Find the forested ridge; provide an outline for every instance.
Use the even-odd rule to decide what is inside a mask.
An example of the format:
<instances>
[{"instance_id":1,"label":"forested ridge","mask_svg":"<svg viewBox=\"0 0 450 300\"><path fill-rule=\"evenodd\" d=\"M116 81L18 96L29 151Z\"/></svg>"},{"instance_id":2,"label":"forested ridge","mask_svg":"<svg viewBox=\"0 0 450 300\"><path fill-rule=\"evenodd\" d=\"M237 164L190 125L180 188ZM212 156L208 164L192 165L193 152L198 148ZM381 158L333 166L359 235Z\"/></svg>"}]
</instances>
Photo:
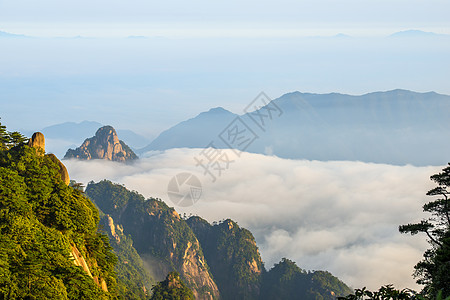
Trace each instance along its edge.
<instances>
[{"instance_id":1,"label":"forested ridge","mask_svg":"<svg viewBox=\"0 0 450 300\"><path fill-rule=\"evenodd\" d=\"M92 202L79 191L66 185L59 172L59 166L39 148L30 147L25 143L27 139L18 133L10 133L1 125L0 164L0 298L7 299L110 299L116 296L116 280L114 272L116 257L111 250L107 236L98 231L99 214Z\"/></svg>"}]
</instances>

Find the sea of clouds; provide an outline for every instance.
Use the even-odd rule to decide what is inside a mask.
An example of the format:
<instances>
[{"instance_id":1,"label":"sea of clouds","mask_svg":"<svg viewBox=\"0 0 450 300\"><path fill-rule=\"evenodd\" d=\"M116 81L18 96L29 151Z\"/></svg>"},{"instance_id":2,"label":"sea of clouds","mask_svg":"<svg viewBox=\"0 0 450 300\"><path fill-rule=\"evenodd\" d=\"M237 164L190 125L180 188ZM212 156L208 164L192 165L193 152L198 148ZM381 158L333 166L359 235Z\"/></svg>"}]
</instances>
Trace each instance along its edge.
<instances>
[{"instance_id":1,"label":"sea of clouds","mask_svg":"<svg viewBox=\"0 0 450 300\"><path fill-rule=\"evenodd\" d=\"M412 276L414 266L421 258L424 251L428 246L425 237L420 235L412 237L398 233L398 225L417 221L426 216L420 207L429 200L425 194L434 185L428 178L441 170L443 166L416 167L412 166L398 166L347 161L332 161L328 162L284 159L256 154L244 153L239 157L230 150L224 150L234 160L214 181L197 166L194 157L198 157L202 149L174 149L166 151L150 153L132 164L122 164L103 160L87 161L65 160L71 179L84 183L106 179L125 185L128 189L138 191L146 197L161 198L181 213L198 215L212 222L230 218L253 232L267 269L284 257L294 260L302 268L308 270L328 270L354 288L366 286L372 290L391 282L398 288L418 288ZM178 207L170 201L167 192L168 184L172 177L181 172L189 172L197 176L202 184L202 195L199 201L188 207Z\"/></svg>"}]
</instances>

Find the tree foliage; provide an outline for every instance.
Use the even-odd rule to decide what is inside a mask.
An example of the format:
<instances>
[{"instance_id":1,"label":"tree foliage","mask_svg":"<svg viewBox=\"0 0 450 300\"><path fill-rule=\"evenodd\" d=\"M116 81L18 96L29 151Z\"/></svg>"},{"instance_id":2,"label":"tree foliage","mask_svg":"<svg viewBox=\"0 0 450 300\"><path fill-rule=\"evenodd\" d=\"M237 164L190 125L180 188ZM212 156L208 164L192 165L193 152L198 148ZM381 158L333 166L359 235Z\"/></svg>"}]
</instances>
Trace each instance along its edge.
<instances>
[{"instance_id":1,"label":"tree foliage","mask_svg":"<svg viewBox=\"0 0 450 300\"><path fill-rule=\"evenodd\" d=\"M434 297L428 297L414 291L410 289L404 289L400 290L396 289L391 285L382 286L378 291L371 291L364 288L360 289L356 289L354 293L349 295L345 297L338 297L339 300L432 300L450 300L450 297L444 298L441 291Z\"/></svg>"},{"instance_id":2,"label":"tree foliage","mask_svg":"<svg viewBox=\"0 0 450 300\"><path fill-rule=\"evenodd\" d=\"M281 299L330 299L334 299L339 296L344 296L351 293L350 288L337 278L328 272L324 271L320 271L308 272L300 268L291 260L284 258L264 275L260 299Z\"/></svg>"},{"instance_id":3,"label":"tree foliage","mask_svg":"<svg viewBox=\"0 0 450 300\"><path fill-rule=\"evenodd\" d=\"M153 294L150 300L195 300L192 292L183 282L177 272L170 272L167 276L165 280L160 282L152 288Z\"/></svg>"},{"instance_id":4,"label":"tree foliage","mask_svg":"<svg viewBox=\"0 0 450 300\"><path fill-rule=\"evenodd\" d=\"M444 298L450 296L450 198L450 164L441 172L430 177L438 185L426 193L427 195L435 197L435 199L423 205L423 211L430 214L430 217L419 222L400 226L398 230L402 233L409 233L413 235L420 233L425 233L428 237L431 248L426 250L424 254L424 259L415 266L415 271L414 275L417 279L417 283L424 285L423 293L432 298L441 291Z\"/></svg>"},{"instance_id":5,"label":"tree foliage","mask_svg":"<svg viewBox=\"0 0 450 300\"><path fill-rule=\"evenodd\" d=\"M98 212L92 202L78 191L65 185L58 174L59 167L47 156L37 154L35 150L27 146L20 134L6 132L6 128L0 124L1 147L0 152L0 299L102 299L115 298L115 276L114 272L115 256L111 253L107 237L97 232ZM78 249L90 269L92 278L82 268L75 265L72 256L74 246ZM94 279L106 281L109 293L104 291L96 283Z\"/></svg>"},{"instance_id":6,"label":"tree foliage","mask_svg":"<svg viewBox=\"0 0 450 300\"><path fill-rule=\"evenodd\" d=\"M0 121L0 150L4 150L9 149L16 146L24 143L28 141L28 138L18 132L9 132L6 130L6 126L2 125Z\"/></svg>"}]
</instances>

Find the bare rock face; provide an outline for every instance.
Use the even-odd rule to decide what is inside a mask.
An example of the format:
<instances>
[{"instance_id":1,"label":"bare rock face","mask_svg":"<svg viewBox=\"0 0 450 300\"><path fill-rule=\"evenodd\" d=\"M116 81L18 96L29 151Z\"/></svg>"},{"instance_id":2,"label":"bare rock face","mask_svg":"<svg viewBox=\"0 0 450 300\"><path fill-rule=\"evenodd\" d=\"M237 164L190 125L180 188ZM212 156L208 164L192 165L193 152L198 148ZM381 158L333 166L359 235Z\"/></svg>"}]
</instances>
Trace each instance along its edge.
<instances>
[{"instance_id":1,"label":"bare rock face","mask_svg":"<svg viewBox=\"0 0 450 300\"><path fill-rule=\"evenodd\" d=\"M45 139L44 135L40 132L36 132L31 136L33 137L29 140L28 145L37 149L42 149L44 154L45 152Z\"/></svg>"},{"instance_id":2,"label":"bare rock face","mask_svg":"<svg viewBox=\"0 0 450 300\"><path fill-rule=\"evenodd\" d=\"M115 130L112 126L105 126L98 129L94 137L85 140L83 144L78 148L74 150L73 149L69 149L64 157L66 159L74 158L83 160L104 159L114 161L124 162L136 159L138 158L136 154L122 141L119 139Z\"/></svg>"},{"instance_id":3,"label":"bare rock face","mask_svg":"<svg viewBox=\"0 0 450 300\"><path fill-rule=\"evenodd\" d=\"M67 169L63 163L53 154L47 154L48 157L59 166L59 173L62 179L66 185L69 185L70 181L70 178Z\"/></svg>"},{"instance_id":4,"label":"bare rock face","mask_svg":"<svg viewBox=\"0 0 450 300\"><path fill-rule=\"evenodd\" d=\"M35 132L32 136L28 143L28 146L35 148L40 155L44 155L49 158L58 165L59 169L60 170L58 170L62 180L64 181L66 185L69 185L70 180L69 175L67 169L61 161L53 154L45 154L45 139L44 135L40 132Z\"/></svg>"}]
</instances>

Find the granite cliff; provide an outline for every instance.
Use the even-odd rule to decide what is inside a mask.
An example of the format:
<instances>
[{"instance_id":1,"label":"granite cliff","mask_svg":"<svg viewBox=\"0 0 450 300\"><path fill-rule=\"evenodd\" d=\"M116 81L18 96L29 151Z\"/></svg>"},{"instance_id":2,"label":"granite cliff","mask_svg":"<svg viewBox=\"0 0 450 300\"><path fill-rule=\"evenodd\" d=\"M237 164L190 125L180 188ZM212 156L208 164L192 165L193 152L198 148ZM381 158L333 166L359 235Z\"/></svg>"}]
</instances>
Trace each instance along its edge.
<instances>
[{"instance_id":1,"label":"granite cliff","mask_svg":"<svg viewBox=\"0 0 450 300\"><path fill-rule=\"evenodd\" d=\"M95 136L85 140L81 146L75 149L70 149L65 153L64 159L69 159L74 158L82 160L102 159L121 162L124 162L137 159L137 155L122 141L118 137L115 129L111 126L103 126L97 130Z\"/></svg>"},{"instance_id":2,"label":"granite cliff","mask_svg":"<svg viewBox=\"0 0 450 300\"><path fill-rule=\"evenodd\" d=\"M53 162L57 165L59 174L63 182L68 186L70 182L70 178L67 169L63 163L53 154L52 153L48 154L45 154L45 139L44 135L40 132L36 132L31 136L33 137L29 140L28 145L29 146L36 149L36 153L39 155L44 155L49 158Z\"/></svg>"}]
</instances>

